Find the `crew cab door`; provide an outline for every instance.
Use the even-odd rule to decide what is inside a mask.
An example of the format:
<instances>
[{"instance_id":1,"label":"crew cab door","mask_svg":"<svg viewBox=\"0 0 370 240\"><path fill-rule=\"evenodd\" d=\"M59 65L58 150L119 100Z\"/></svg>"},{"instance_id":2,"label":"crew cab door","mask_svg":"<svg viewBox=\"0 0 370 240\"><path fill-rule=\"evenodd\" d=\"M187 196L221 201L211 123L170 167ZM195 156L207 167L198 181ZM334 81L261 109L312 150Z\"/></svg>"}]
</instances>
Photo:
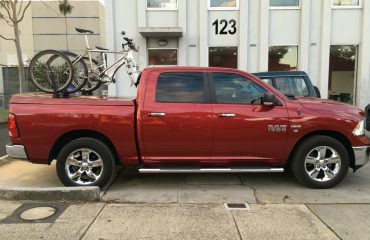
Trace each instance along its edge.
<instances>
[{"instance_id":1,"label":"crew cab door","mask_svg":"<svg viewBox=\"0 0 370 240\"><path fill-rule=\"evenodd\" d=\"M288 125L288 115L287 110L282 101L282 106L266 106L261 104L261 97L263 93L268 91L259 84L246 76L235 73L219 72L214 72L210 74L210 79L213 113L215 118L212 154L212 160L224 164L269 164L275 162L280 162L286 145Z\"/></svg>"},{"instance_id":2,"label":"crew cab door","mask_svg":"<svg viewBox=\"0 0 370 240\"><path fill-rule=\"evenodd\" d=\"M165 72L157 70L151 72L147 83L144 104L143 108L140 114L142 123L142 137L144 148L141 154L145 165L186 164L191 164L209 161L211 153L211 140L213 124L212 117L212 111L206 79L207 73L200 71L173 71Z\"/></svg>"}]
</instances>

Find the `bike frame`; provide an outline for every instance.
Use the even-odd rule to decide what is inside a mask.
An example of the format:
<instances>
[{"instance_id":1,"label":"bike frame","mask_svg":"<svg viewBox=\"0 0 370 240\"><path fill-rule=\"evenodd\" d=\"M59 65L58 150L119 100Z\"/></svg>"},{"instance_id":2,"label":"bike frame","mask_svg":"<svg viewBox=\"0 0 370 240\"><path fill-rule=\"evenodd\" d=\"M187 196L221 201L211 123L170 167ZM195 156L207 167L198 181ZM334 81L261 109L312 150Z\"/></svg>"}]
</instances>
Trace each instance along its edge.
<instances>
[{"instance_id":1,"label":"bike frame","mask_svg":"<svg viewBox=\"0 0 370 240\"><path fill-rule=\"evenodd\" d=\"M85 33L86 50L73 61L72 65L73 65L79 61L87 55L88 55L90 65L92 70L95 71L93 67L93 63L91 53L98 53L102 54L103 58L104 69L99 73L99 77L101 78L101 77L106 75L113 79L114 76L120 67L126 63L126 58L129 52L130 51L116 51L106 50L92 49L90 48L88 38L86 34ZM123 55L123 56L119 58L119 59L109 66L107 66L106 57L105 59L106 54L118 54Z\"/></svg>"}]
</instances>

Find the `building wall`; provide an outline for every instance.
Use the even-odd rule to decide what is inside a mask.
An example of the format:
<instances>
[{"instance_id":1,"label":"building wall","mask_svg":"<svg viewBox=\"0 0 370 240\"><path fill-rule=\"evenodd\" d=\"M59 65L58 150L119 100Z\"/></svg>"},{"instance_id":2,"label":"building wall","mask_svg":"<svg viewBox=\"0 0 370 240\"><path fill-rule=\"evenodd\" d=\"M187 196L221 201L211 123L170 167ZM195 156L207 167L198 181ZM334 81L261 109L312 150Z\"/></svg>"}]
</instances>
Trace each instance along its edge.
<instances>
[{"instance_id":1,"label":"building wall","mask_svg":"<svg viewBox=\"0 0 370 240\"><path fill-rule=\"evenodd\" d=\"M69 0L73 8L71 14L68 14L66 18L59 12L58 4L58 0L40 1L33 0L31 6L27 11L24 19L20 24L20 30L21 44L23 55L25 61L31 59L35 52L47 49L68 50L79 52L85 48L84 38L74 30L74 26L93 30L94 34L89 38L92 46L97 45L105 46L105 38L104 34L105 28L105 12L104 5L97 0ZM13 42L0 39L0 65L12 66L17 65L16 51ZM13 38L14 36L13 29L8 26L4 21L0 21L0 34Z\"/></svg>"},{"instance_id":2,"label":"building wall","mask_svg":"<svg viewBox=\"0 0 370 240\"><path fill-rule=\"evenodd\" d=\"M147 39L138 33L138 28L145 27L182 27L182 36L178 40L178 65L208 66L208 47L224 46L238 46L238 68L249 72L268 71L268 52L269 46L298 45L298 70L303 70L308 72L314 82L320 89L324 98L328 97L328 82L330 45L355 45L359 47L357 67L357 94L356 105L363 107L370 102L370 1L362 0L360 8L337 8L332 6L332 0L300 0L300 7L286 8L269 8L269 0L239 0L239 10L208 10L208 0L178 0L178 10L147 10L145 1L119 0L106 0L106 16L111 15L106 18L107 38L107 45L112 48L120 49L121 39L118 33L124 29L131 38L140 45L139 61L142 67L147 67ZM216 35L213 24L216 19L234 19L237 23L237 33L233 35ZM129 87L129 82L123 71L116 86L111 85L109 91L111 95L126 96L134 96L137 90Z\"/></svg>"}]
</instances>

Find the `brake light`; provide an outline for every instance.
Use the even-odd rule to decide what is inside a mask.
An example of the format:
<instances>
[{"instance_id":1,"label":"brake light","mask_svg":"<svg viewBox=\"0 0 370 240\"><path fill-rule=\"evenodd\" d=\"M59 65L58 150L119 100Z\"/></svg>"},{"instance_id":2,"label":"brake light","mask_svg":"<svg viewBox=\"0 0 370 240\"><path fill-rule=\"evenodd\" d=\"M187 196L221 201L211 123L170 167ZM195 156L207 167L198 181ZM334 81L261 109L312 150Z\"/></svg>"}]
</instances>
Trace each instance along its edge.
<instances>
[{"instance_id":1,"label":"brake light","mask_svg":"<svg viewBox=\"0 0 370 240\"><path fill-rule=\"evenodd\" d=\"M10 137L13 138L17 138L19 137L19 133L16 121L16 118L14 114L10 113L8 115L8 132Z\"/></svg>"}]
</instances>

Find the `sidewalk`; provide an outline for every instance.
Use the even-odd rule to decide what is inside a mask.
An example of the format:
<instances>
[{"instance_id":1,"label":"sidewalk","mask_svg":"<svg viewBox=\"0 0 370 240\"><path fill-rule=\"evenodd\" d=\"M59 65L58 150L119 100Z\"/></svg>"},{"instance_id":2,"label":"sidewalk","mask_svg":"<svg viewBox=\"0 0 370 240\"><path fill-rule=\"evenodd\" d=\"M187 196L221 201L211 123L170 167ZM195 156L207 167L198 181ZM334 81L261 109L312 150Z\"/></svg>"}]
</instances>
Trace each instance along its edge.
<instances>
[{"instance_id":1,"label":"sidewalk","mask_svg":"<svg viewBox=\"0 0 370 240\"><path fill-rule=\"evenodd\" d=\"M361 239L369 239L370 234L368 217L370 213L370 205L310 205L306 206L301 204L269 204L265 205L255 204L250 205L251 211L227 211L222 204L111 204L103 203L77 204L59 203L59 207L63 204L65 209L61 213L59 217L53 221L43 220L26 222L10 217L13 211L22 206L22 203L8 202L0 202L0 230L2 239L152 239L209 239L213 240L236 239ZM45 207L51 204L46 202Z\"/></svg>"},{"instance_id":2,"label":"sidewalk","mask_svg":"<svg viewBox=\"0 0 370 240\"><path fill-rule=\"evenodd\" d=\"M56 205L57 213L54 220L52 217L34 221L24 221L19 218L20 210L35 203L25 201L13 202L0 201L0 239L151 239L356 239L370 239L370 168L370 164L354 174L350 172L342 184L333 189L315 190L302 187L288 174L154 174L140 175L132 169L128 168L120 172L113 183L105 193L100 203L88 203L52 202L42 203L43 206ZM0 188L5 186L22 187L52 187L61 186L55 171L55 166L37 165L22 161L11 160L0 167ZM246 203L250 206L250 210L227 210L223 203Z\"/></svg>"}]
</instances>

